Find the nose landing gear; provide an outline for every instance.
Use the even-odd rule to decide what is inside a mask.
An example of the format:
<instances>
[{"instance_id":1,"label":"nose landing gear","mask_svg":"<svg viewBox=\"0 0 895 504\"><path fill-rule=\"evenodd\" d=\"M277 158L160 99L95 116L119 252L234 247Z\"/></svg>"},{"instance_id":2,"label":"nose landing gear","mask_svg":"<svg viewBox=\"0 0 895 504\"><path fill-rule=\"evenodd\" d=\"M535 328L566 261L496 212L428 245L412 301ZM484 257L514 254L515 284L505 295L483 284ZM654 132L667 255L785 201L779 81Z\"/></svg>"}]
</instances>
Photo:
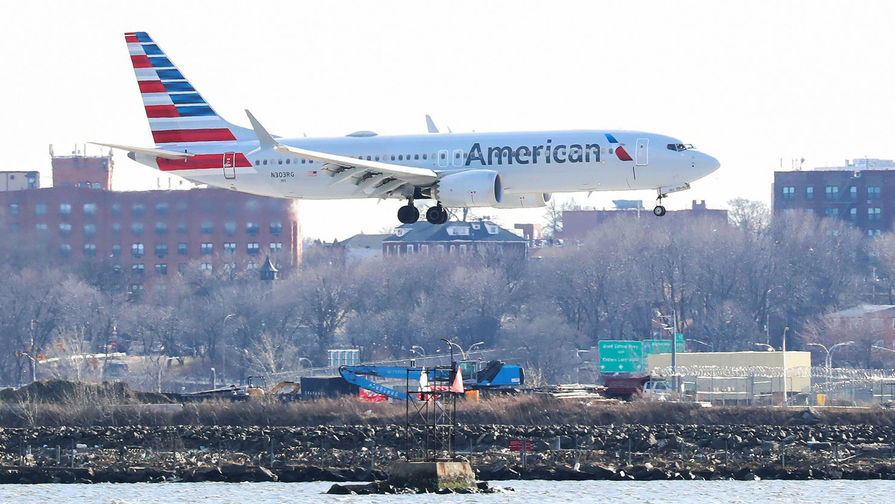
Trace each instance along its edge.
<instances>
[{"instance_id":1,"label":"nose landing gear","mask_svg":"<svg viewBox=\"0 0 895 504\"><path fill-rule=\"evenodd\" d=\"M660 217L664 216L666 214L666 210L662 203L662 199L668 195L660 192L658 194L656 206L654 207L653 212L655 216Z\"/></svg>"}]
</instances>

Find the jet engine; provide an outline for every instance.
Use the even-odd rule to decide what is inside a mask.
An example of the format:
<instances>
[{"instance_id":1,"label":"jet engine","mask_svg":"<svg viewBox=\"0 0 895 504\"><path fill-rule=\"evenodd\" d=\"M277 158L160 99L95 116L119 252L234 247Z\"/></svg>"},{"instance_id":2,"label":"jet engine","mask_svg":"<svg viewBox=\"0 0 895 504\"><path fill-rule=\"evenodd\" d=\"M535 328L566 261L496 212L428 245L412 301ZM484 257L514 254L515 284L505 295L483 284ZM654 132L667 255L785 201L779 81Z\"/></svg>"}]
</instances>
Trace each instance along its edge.
<instances>
[{"instance_id":1,"label":"jet engine","mask_svg":"<svg viewBox=\"0 0 895 504\"><path fill-rule=\"evenodd\" d=\"M439 181L434 192L433 196L446 207L459 207L463 208L476 207L494 207L499 205L503 197L503 188L499 173L492 170L470 170L443 176Z\"/></svg>"},{"instance_id":2,"label":"jet engine","mask_svg":"<svg viewBox=\"0 0 895 504\"><path fill-rule=\"evenodd\" d=\"M533 208L544 207L551 198L551 194L547 193L515 193L511 194L506 194L502 201L494 207L497 208L506 209L515 208Z\"/></svg>"}]
</instances>

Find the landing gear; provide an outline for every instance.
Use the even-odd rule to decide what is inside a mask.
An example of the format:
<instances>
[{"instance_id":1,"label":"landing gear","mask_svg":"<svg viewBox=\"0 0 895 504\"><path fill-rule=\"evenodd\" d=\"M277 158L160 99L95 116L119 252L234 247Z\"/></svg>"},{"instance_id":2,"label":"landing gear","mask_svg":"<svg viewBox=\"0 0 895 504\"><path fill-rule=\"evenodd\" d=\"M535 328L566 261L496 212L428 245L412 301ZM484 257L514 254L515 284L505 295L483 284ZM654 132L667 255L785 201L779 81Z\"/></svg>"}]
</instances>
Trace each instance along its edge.
<instances>
[{"instance_id":1,"label":"landing gear","mask_svg":"<svg viewBox=\"0 0 895 504\"><path fill-rule=\"evenodd\" d=\"M420 214L419 210L413 205L412 201L409 201L407 205L400 207L398 211L398 219L401 223L405 224L409 224L417 222L419 220Z\"/></svg>"},{"instance_id":2,"label":"landing gear","mask_svg":"<svg viewBox=\"0 0 895 504\"><path fill-rule=\"evenodd\" d=\"M437 225L444 224L448 219L448 213L444 207L440 203L426 210L426 219L429 223Z\"/></svg>"},{"instance_id":3,"label":"landing gear","mask_svg":"<svg viewBox=\"0 0 895 504\"><path fill-rule=\"evenodd\" d=\"M662 199L667 196L660 191L657 197L657 203L653 210L654 215L658 217L662 217L666 214L666 210L662 203Z\"/></svg>"}]
</instances>

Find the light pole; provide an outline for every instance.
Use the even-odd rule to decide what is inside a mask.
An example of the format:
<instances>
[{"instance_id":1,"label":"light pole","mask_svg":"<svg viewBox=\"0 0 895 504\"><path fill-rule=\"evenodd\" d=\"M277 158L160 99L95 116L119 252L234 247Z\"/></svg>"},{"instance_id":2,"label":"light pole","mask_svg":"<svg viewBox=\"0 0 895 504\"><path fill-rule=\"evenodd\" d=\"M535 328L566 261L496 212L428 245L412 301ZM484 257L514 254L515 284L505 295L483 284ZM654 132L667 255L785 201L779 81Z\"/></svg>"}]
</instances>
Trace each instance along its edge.
<instances>
[{"instance_id":1,"label":"light pole","mask_svg":"<svg viewBox=\"0 0 895 504\"><path fill-rule=\"evenodd\" d=\"M440 339L450 345L451 353L451 364L453 365L454 362L453 357L453 348L456 347L459 351L463 360L467 360L466 355L463 349L460 345L453 341L445 338Z\"/></svg>"},{"instance_id":2,"label":"light pole","mask_svg":"<svg viewBox=\"0 0 895 504\"><path fill-rule=\"evenodd\" d=\"M782 340L782 348L783 356L782 354L783 368L783 406L786 407L788 406L788 388L786 378L786 335L789 329L788 325L784 330Z\"/></svg>"},{"instance_id":3,"label":"light pole","mask_svg":"<svg viewBox=\"0 0 895 504\"><path fill-rule=\"evenodd\" d=\"M479 341L470 345L466 351L466 355L472 354L471 353L475 347L485 344L485 342L483 341Z\"/></svg>"},{"instance_id":4,"label":"light pole","mask_svg":"<svg viewBox=\"0 0 895 504\"><path fill-rule=\"evenodd\" d=\"M30 323L30 347L28 351L28 354L30 362L31 382L34 383L36 380L36 370L37 356L35 355L34 342L34 336L36 329L37 321L31 318Z\"/></svg>"},{"instance_id":5,"label":"light pole","mask_svg":"<svg viewBox=\"0 0 895 504\"><path fill-rule=\"evenodd\" d=\"M839 347L844 346L855 344L855 341L847 341L834 344L829 349L824 345L819 343L813 342L807 344L807 346L816 346L822 348L826 353L825 357L825 361L826 381L829 382L831 374L832 353L835 349Z\"/></svg>"},{"instance_id":6,"label":"light pole","mask_svg":"<svg viewBox=\"0 0 895 504\"><path fill-rule=\"evenodd\" d=\"M313 363L309 358L305 357L299 357L299 359L298 359L300 366L302 361L307 361L308 365L307 367L312 367L313 365Z\"/></svg>"},{"instance_id":7,"label":"light pole","mask_svg":"<svg viewBox=\"0 0 895 504\"><path fill-rule=\"evenodd\" d=\"M756 342L752 344L755 346L764 348L765 350L771 352L775 351L774 347L768 344Z\"/></svg>"},{"instance_id":8,"label":"light pole","mask_svg":"<svg viewBox=\"0 0 895 504\"><path fill-rule=\"evenodd\" d=\"M215 367L211 367L210 369L212 376L211 384L211 388L213 391L216 387L216 371Z\"/></svg>"},{"instance_id":9,"label":"light pole","mask_svg":"<svg viewBox=\"0 0 895 504\"><path fill-rule=\"evenodd\" d=\"M417 354L422 356L423 357L427 356L426 355L425 349L419 345L412 345L411 348L411 353L417 353Z\"/></svg>"}]
</instances>

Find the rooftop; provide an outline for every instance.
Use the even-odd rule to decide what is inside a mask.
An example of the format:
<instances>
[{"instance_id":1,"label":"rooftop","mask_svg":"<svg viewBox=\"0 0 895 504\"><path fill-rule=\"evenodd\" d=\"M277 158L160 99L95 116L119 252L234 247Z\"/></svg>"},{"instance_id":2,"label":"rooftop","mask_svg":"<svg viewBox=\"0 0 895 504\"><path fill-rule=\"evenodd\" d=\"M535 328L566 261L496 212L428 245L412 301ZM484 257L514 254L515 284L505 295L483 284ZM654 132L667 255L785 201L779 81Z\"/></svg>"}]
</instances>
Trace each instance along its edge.
<instances>
[{"instance_id":1,"label":"rooftop","mask_svg":"<svg viewBox=\"0 0 895 504\"><path fill-rule=\"evenodd\" d=\"M417 242L516 242L526 243L525 239L489 221L480 220L476 221L452 221L442 225L436 225L423 221L399 226L393 235L386 238L382 243Z\"/></svg>"}]
</instances>

